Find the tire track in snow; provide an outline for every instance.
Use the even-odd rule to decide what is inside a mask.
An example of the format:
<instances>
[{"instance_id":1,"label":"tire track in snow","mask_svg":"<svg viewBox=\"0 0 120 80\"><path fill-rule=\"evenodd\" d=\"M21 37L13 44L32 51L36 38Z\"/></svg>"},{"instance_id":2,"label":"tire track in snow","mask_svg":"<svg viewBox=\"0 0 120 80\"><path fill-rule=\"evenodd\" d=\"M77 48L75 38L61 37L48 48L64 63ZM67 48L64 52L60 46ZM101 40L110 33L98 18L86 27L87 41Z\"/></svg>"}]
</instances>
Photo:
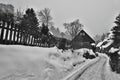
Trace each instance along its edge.
<instances>
[{"instance_id":1,"label":"tire track in snow","mask_svg":"<svg viewBox=\"0 0 120 80\"><path fill-rule=\"evenodd\" d=\"M102 80L106 80L105 77L105 72L104 72L105 70L105 66L107 62L108 61L105 61L102 68L101 76Z\"/></svg>"},{"instance_id":2,"label":"tire track in snow","mask_svg":"<svg viewBox=\"0 0 120 80\"><path fill-rule=\"evenodd\" d=\"M102 72L103 74L102 70L104 66L104 64L106 60L105 58L101 58L100 61L99 61L93 65L94 66L89 67L89 69L84 72L82 76L77 79L82 80L84 79L85 80L104 80L104 76L102 79L101 74Z\"/></svg>"},{"instance_id":3,"label":"tire track in snow","mask_svg":"<svg viewBox=\"0 0 120 80\"><path fill-rule=\"evenodd\" d=\"M64 79L61 80L76 80L80 77L81 77L82 74L91 67L100 61L100 57L97 61L91 64L91 63L85 65L81 67L80 68L80 69L76 71L76 72L69 76Z\"/></svg>"},{"instance_id":4,"label":"tire track in snow","mask_svg":"<svg viewBox=\"0 0 120 80\"><path fill-rule=\"evenodd\" d=\"M84 74L85 76L86 74L83 73L88 73L88 74L91 74L91 73L89 73L89 71L91 69L94 70L97 75L97 72L98 72L98 73L100 76L93 76L93 78L96 78L96 77L102 78L100 80L102 79L102 80L105 80L105 74L104 74L104 70L106 70L104 69L105 68L105 64L106 64L106 58L104 57L103 59L102 57L99 57L99 59L95 62L91 64L86 65L81 68L81 69L79 69L79 71L77 71L70 76L64 79L61 80L78 80L79 79L82 80L80 79L81 78L81 76L83 77L82 75ZM97 71L94 70L94 67L96 67L97 68ZM93 67L93 66L95 66ZM86 71L88 71L86 72ZM89 75L88 75L89 76ZM89 78L89 77L88 77ZM88 80L88 79L87 80Z\"/></svg>"}]
</instances>

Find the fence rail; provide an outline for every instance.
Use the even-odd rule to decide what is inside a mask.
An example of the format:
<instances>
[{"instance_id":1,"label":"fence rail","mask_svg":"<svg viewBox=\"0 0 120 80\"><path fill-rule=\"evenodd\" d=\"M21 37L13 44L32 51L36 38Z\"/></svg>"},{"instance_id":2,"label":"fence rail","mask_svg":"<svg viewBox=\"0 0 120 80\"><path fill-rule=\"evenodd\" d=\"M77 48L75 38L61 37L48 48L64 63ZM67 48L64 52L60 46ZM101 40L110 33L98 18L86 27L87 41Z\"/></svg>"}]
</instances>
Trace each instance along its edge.
<instances>
[{"instance_id":1,"label":"fence rail","mask_svg":"<svg viewBox=\"0 0 120 80\"><path fill-rule=\"evenodd\" d=\"M5 22L1 23L3 22L0 22L0 44L6 44L21 45L33 46L46 47L51 47L55 45L53 44L49 44L46 42L44 43L40 40L42 40L42 37L37 37L36 39L33 35L26 33L19 29L19 27L13 24Z\"/></svg>"}]
</instances>

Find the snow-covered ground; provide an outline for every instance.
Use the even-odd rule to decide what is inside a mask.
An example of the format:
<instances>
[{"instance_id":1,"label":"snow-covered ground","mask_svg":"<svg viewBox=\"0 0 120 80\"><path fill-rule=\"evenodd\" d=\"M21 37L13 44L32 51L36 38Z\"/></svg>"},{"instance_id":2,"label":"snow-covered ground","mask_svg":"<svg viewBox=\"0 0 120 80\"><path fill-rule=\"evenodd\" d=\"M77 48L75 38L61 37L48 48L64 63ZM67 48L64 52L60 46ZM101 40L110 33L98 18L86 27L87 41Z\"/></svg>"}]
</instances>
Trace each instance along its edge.
<instances>
[{"instance_id":1,"label":"snow-covered ground","mask_svg":"<svg viewBox=\"0 0 120 80\"><path fill-rule=\"evenodd\" d=\"M48 48L36 47L32 47L16 45L0 45L0 80L32 80L59 80L66 76L67 75L74 70L81 66L85 63L91 61L84 58L82 56L85 51L85 49L80 50L76 50L73 54L70 49L62 53L62 51L57 49L56 47Z\"/></svg>"},{"instance_id":2,"label":"snow-covered ground","mask_svg":"<svg viewBox=\"0 0 120 80\"><path fill-rule=\"evenodd\" d=\"M103 63L106 63L107 71L109 68L110 73L113 74L110 69L109 64L109 58L107 55L100 53L97 54L100 55L96 58L92 59L86 59L83 57L84 53L88 52L92 55L96 55L89 49L81 49L75 50L72 52L71 50L67 50L63 52L55 47L50 48L34 47L25 46L15 45L0 45L0 80L70 80L75 80L69 77L73 76L73 78L76 78L77 75L82 73L82 71L86 70L85 73L87 72L87 74L82 74L87 76L93 72L95 72L97 75L96 69L99 70L101 69L102 71L102 68L98 69L101 65L104 69L104 66L102 66ZM119 49L117 49L111 48L110 52L114 52L115 51ZM95 68L90 66L91 65L92 65L95 64ZM92 69L87 69L86 69L87 67ZM98 66L99 63L100 66ZM104 79L107 80L107 79L108 78ZM90 73L89 70L91 71ZM108 74L107 72L106 74ZM117 78L116 80L118 80ZM99 75L99 72L98 73Z\"/></svg>"}]
</instances>

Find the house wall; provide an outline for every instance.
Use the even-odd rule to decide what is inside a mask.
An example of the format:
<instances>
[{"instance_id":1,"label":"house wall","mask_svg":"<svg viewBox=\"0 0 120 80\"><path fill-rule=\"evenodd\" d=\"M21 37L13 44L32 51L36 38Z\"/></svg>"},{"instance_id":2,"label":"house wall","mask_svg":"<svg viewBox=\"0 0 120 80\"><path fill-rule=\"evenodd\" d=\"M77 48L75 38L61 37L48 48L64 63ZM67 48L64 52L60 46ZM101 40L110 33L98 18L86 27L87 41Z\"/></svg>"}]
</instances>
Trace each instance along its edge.
<instances>
[{"instance_id":1,"label":"house wall","mask_svg":"<svg viewBox=\"0 0 120 80\"><path fill-rule=\"evenodd\" d=\"M73 42L72 45L73 50L74 49L87 48L91 49L91 43L89 42Z\"/></svg>"}]
</instances>

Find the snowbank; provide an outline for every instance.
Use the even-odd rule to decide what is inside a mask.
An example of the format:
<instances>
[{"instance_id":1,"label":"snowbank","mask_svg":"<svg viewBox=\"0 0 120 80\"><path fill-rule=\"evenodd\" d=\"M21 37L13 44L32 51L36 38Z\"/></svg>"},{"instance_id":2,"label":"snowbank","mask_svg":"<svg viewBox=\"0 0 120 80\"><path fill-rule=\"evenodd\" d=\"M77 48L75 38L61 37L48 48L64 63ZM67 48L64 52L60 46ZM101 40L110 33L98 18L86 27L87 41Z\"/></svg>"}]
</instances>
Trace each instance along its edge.
<instances>
[{"instance_id":1,"label":"snowbank","mask_svg":"<svg viewBox=\"0 0 120 80\"><path fill-rule=\"evenodd\" d=\"M113 45L114 40L108 38L106 39L105 39L97 44L96 47L106 48L110 46L112 43Z\"/></svg>"},{"instance_id":2,"label":"snowbank","mask_svg":"<svg viewBox=\"0 0 120 80\"><path fill-rule=\"evenodd\" d=\"M95 55L95 54L91 49L83 48L81 49L75 50L74 52L78 55L82 55L87 52L89 52L90 55Z\"/></svg>"},{"instance_id":3,"label":"snowbank","mask_svg":"<svg viewBox=\"0 0 120 80\"><path fill-rule=\"evenodd\" d=\"M113 32L114 31L110 31L108 37L104 39L104 40L100 42L96 45L97 49L104 51L110 51L108 50L112 47L110 46L114 44L114 42L115 36Z\"/></svg>"},{"instance_id":4,"label":"snowbank","mask_svg":"<svg viewBox=\"0 0 120 80\"><path fill-rule=\"evenodd\" d=\"M60 73L58 68L59 68L61 67L57 67L62 65L59 64L59 65L56 63L52 63L51 65L51 61L53 61L49 58L49 54L52 53L57 53L57 49L56 47L50 48L31 47L26 46L10 45L12 46L4 45L0 45L0 80L3 79L8 79L15 78L16 80L20 80L24 78L25 79L27 80L29 78L38 78L40 80L44 80L50 76L55 75L55 73L58 74ZM53 70L53 74L50 75L49 72L52 72Z\"/></svg>"},{"instance_id":5,"label":"snowbank","mask_svg":"<svg viewBox=\"0 0 120 80\"><path fill-rule=\"evenodd\" d=\"M109 51L110 53L114 53L118 51L120 51L118 48L114 48L112 47Z\"/></svg>"},{"instance_id":6,"label":"snowbank","mask_svg":"<svg viewBox=\"0 0 120 80\"><path fill-rule=\"evenodd\" d=\"M71 50L66 50L68 51L63 52L55 47L50 48L34 47L23 46L17 45L0 45L0 80L8 79L12 79L20 80L22 79L27 80L31 79L48 80L58 80L65 76L66 75L75 68L78 67L75 65L79 65L84 62L85 62L86 59L79 55L77 55L71 52ZM82 51L81 54L83 53Z\"/></svg>"}]
</instances>

